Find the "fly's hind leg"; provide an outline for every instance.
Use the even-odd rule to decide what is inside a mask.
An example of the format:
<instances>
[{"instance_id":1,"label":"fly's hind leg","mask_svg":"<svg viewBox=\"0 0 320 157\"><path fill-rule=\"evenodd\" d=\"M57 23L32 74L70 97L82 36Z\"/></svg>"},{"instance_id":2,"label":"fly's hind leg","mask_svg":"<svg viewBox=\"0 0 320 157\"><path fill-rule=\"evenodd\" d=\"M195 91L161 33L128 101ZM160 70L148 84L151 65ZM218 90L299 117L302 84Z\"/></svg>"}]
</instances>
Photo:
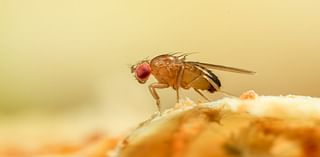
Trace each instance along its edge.
<instances>
[{"instance_id":1,"label":"fly's hind leg","mask_svg":"<svg viewBox=\"0 0 320 157\"><path fill-rule=\"evenodd\" d=\"M157 88L161 89L162 88L167 88L170 86L167 84L157 83L153 83L149 85L149 90L151 94L156 101L156 104L158 108L158 111L161 112L160 99L160 98L155 89Z\"/></svg>"},{"instance_id":2,"label":"fly's hind leg","mask_svg":"<svg viewBox=\"0 0 320 157\"><path fill-rule=\"evenodd\" d=\"M220 91L221 93L226 96L233 98L236 98L239 97L234 94L221 90Z\"/></svg>"},{"instance_id":3,"label":"fly's hind leg","mask_svg":"<svg viewBox=\"0 0 320 157\"><path fill-rule=\"evenodd\" d=\"M194 79L189 82L190 83L186 85L186 89L187 88L191 87L193 83L197 81L201 78L202 78L202 75L198 75L198 76L194 78ZM195 88L193 88L195 91L205 99L208 101L210 101L201 91Z\"/></svg>"},{"instance_id":4,"label":"fly's hind leg","mask_svg":"<svg viewBox=\"0 0 320 157\"><path fill-rule=\"evenodd\" d=\"M200 90L193 88L195 91L205 99L208 101L210 101Z\"/></svg>"},{"instance_id":5,"label":"fly's hind leg","mask_svg":"<svg viewBox=\"0 0 320 157\"><path fill-rule=\"evenodd\" d=\"M233 94L229 93L225 91L222 91L215 82L214 82L205 75L202 76L214 87L217 92L220 92L226 96L233 97L238 97Z\"/></svg>"}]
</instances>

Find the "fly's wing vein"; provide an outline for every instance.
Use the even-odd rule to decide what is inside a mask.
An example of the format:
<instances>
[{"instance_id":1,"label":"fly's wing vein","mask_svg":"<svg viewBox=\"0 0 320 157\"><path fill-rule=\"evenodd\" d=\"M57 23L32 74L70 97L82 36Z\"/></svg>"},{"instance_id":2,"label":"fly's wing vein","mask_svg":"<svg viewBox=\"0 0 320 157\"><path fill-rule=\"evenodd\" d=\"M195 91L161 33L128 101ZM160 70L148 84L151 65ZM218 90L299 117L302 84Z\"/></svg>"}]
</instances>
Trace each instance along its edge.
<instances>
[{"instance_id":1,"label":"fly's wing vein","mask_svg":"<svg viewBox=\"0 0 320 157\"><path fill-rule=\"evenodd\" d=\"M220 65L211 64L207 63L196 62L188 61L187 63L198 65L211 69L213 69L225 71L238 73L247 74L255 74L255 72L247 70L231 67Z\"/></svg>"}]
</instances>

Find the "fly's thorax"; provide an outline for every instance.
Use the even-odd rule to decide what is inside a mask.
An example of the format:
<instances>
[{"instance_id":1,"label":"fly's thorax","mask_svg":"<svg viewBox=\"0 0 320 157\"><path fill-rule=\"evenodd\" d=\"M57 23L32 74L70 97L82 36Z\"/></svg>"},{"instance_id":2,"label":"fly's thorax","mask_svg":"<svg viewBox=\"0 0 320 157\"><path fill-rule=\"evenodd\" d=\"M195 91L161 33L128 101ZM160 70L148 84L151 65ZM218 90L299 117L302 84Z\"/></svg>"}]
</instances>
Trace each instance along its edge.
<instances>
[{"instance_id":1,"label":"fly's thorax","mask_svg":"<svg viewBox=\"0 0 320 157\"><path fill-rule=\"evenodd\" d=\"M154 58L150 61L150 65L154 67L164 67L169 66L173 64L181 63L181 62L177 57L170 55L161 55L159 56L158 56Z\"/></svg>"},{"instance_id":2,"label":"fly's thorax","mask_svg":"<svg viewBox=\"0 0 320 157\"><path fill-rule=\"evenodd\" d=\"M166 83L170 85L171 86L175 86L178 73L178 72L182 65L182 62L176 57L169 55L161 55L156 57L150 61L150 64L152 71L151 71L155 78L161 83Z\"/></svg>"}]
</instances>

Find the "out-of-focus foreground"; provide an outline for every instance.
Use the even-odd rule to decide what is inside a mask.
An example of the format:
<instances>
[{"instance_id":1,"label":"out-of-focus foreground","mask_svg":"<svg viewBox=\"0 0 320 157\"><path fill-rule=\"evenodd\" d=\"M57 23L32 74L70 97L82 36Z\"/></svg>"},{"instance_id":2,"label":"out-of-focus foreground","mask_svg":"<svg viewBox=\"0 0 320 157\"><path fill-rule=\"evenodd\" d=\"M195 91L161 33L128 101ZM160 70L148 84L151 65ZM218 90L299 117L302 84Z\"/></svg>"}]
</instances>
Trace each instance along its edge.
<instances>
[{"instance_id":1,"label":"out-of-focus foreground","mask_svg":"<svg viewBox=\"0 0 320 157\"><path fill-rule=\"evenodd\" d=\"M312 0L299 0L283 1L271 0L262 2L253 0L233 1L213 1L209 0L197 1L119 1L113 0L101 1L97 0L87 1L58 0L54 1L42 0L0 0L0 145L35 145L42 143L73 141L94 132L102 132L108 135L119 134L147 117L156 110L156 105L148 90L146 85L139 85L130 73L129 65L147 57L151 58L162 53L181 51L186 52L200 52L190 56L188 59L249 69L257 72L256 76L248 76L214 71L222 81L224 90L237 95L248 89L254 89L259 93L265 95L295 94L302 95L319 96L320 90L319 58L320 24L320 2ZM164 108L172 107L175 102L174 90L165 89L159 91ZM203 100L192 92L183 91L182 95L190 97L193 101ZM212 100L221 95L208 95ZM147 84L155 81L151 79Z\"/></svg>"}]
</instances>

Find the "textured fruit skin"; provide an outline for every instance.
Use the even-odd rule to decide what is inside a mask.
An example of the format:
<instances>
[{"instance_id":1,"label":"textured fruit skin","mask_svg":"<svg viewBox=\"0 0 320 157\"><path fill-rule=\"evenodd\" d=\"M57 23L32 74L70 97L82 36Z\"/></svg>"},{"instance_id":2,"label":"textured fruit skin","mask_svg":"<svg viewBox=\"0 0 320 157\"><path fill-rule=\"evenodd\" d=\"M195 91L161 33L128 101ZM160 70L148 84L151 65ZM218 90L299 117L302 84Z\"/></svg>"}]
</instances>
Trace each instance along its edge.
<instances>
[{"instance_id":1,"label":"textured fruit skin","mask_svg":"<svg viewBox=\"0 0 320 157\"><path fill-rule=\"evenodd\" d=\"M160 157L210 157L214 156L219 157L261 157L320 157L320 126L319 121L320 99L316 98L297 96L259 96L252 91L243 94L240 98L226 98L206 104L197 104L190 102L184 102L180 104L176 108L165 111L162 116L156 116L142 123L125 139L121 146L117 146L117 155L111 157L139 157L143 156Z\"/></svg>"}]
</instances>

